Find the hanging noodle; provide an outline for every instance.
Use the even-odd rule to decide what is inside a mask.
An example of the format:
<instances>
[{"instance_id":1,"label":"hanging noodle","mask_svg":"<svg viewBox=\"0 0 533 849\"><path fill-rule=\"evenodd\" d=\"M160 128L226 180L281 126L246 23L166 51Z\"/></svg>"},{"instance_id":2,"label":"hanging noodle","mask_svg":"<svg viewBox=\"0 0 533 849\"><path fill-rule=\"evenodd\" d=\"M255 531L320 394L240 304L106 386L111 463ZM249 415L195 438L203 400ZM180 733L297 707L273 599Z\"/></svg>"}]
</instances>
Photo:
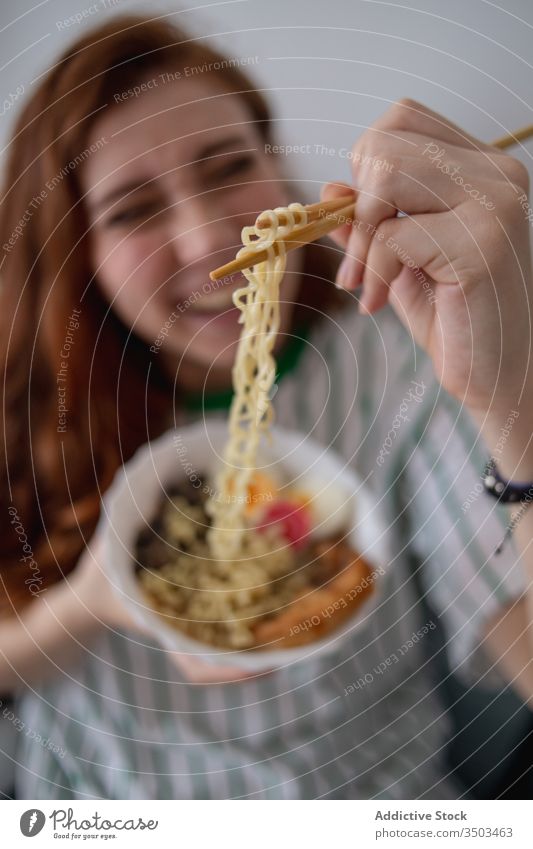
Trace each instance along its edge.
<instances>
[{"instance_id":1,"label":"hanging noodle","mask_svg":"<svg viewBox=\"0 0 533 849\"><path fill-rule=\"evenodd\" d=\"M215 493L205 508L213 521L207 539L212 556L219 559L231 559L239 555L245 528L244 516L248 484L256 466L260 435L271 425L273 414L269 396L275 380L276 364L272 353L280 323L279 290L286 266L285 248L282 242L273 243L289 234L294 226L306 225L307 211L303 205L294 203L287 207L281 207L261 213L261 219L270 218L270 227L260 229L256 224L242 229L243 248L237 253L237 259L245 250L268 251L268 259L242 272L249 284L233 293L233 302L242 311L238 321L243 324L232 374L234 394L229 417L229 436L223 455L223 464L215 480ZM282 212L286 217L286 223L280 226L279 217Z\"/></svg>"}]
</instances>

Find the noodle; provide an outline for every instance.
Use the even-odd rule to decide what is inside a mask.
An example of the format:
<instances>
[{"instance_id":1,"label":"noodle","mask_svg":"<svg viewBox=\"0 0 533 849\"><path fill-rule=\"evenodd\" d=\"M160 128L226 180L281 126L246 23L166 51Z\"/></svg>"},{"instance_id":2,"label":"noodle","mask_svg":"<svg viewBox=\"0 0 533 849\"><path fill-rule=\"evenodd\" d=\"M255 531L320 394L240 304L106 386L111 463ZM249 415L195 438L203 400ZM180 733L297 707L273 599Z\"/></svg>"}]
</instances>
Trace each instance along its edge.
<instances>
[{"instance_id":1,"label":"noodle","mask_svg":"<svg viewBox=\"0 0 533 849\"><path fill-rule=\"evenodd\" d=\"M161 522L160 535L151 534L149 543L136 550L144 567L139 574L139 580L153 607L167 618L168 622L195 639L220 648L243 649L256 645L254 629L261 620L282 610L306 587L308 569L298 568L298 559L293 549L285 543L274 526L261 534L248 529L242 539L241 560L211 560L205 533L205 514L202 506L192 506L183 495L166 499L158 516Z\"/></svg>"},{"instance_id":2,"label":"noodle","mask_svg":"<svg viewBox=\"0 0 533 849\"><path fill-rule=\"evenodd\" d=\"M347 527L320 542L300 543L308 538L312 526L309 493L291 488L269 508L260 511L259 524L254 528L246 520L250 497L258 489L264 496L270 486L268 476L256 472L260 438L274 419L270 398L277 371L273 351L280 323L279 287L286 267L285 244L279 240L307 221L307 211L300 203L261 214L270 223L267 228L245 227L242 232L243 250L267 251L267 259L244 271L248 285L236 291L232 299L241 312L239 322L243 325L232 373L234 392L229 418L229 434L213 487L199 491L190 481L162 501L154 526L140 534L137 541L138 579L152 607L173 626L200 643L234 651L301 645L320 638L347 618L372 589L369 566L343 542ZM287 223L278 223L282 212Z\"/></svg>"},{"instance_id":3,"label":"noodle","mask_svg":"<svg viewBox=\"0 0 533 849\"><path fill-rule=\"evenodd\" d=\"M268 259L242 272L249 284L234 293L233 302L242 311L238 321L243 324L232 374L234 394L229 417L229 437L223 453L223 464L215 479L215 493L206 504L206 511L213 521L207 537L211 556L218 559L233 559L241 553L245 529L244 516L247 488L257 462L257 455L261 433L270 426L273 416L269 395L275 380L276 366L272 353L280 323L279 289L286 265L285 247L278 239L285 237L295 226L306 225L307 211L303 205L294 203L287 207L281 207L261 214L261 218L270 217L270 227L262 229L255 225L242 229L243 247L237 255L237 259L243 251L268 249ZM282 212L286 217L286 224L279 225L279 216Z\"/></svg>"}]
</instances>

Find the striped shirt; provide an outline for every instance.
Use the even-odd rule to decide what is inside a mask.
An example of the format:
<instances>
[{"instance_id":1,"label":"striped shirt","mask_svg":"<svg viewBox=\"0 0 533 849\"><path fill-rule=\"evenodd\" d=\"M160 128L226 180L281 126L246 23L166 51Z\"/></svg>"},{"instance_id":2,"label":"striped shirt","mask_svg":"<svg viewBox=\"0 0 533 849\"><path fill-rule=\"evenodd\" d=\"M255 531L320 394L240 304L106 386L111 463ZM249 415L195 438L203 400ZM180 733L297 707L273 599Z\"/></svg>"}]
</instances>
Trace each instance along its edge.
<instances>
[{"instance_id":1,"label":"striped shirt","mask_svg":"<svg viewBox=\"0 0 533 849\"><path fill-rule=\"evenodd\" d=\"M455 799L462 791L447 770L444 754L451 727L438 697L429 635L436 626L443 631L450 668L467 681L476 681L478 646L485 621L525 588L513 542L498 556L492 555L504 532L507 519L504 509L482 493L479 484L487 453L465 411L438 386L430 363L388 307L373 317L359 317L347 294L347 308L339 315L323 316L307 338L298 361L280 381L274 402L278 424L305 432L334 450L356 469L379 502L387 530L388 563L383 601L369 619L327 657L312 657L254 680L222 685L189 684L158 644L133 633L101 632L78 664L39 692L25 696L17 707L27 725L61 746L59 754L20 735L16 788L20 798L288 799L303 798ZM421 593L427 598L434 616L421 603Z\"/></svg>"}]
</instances>

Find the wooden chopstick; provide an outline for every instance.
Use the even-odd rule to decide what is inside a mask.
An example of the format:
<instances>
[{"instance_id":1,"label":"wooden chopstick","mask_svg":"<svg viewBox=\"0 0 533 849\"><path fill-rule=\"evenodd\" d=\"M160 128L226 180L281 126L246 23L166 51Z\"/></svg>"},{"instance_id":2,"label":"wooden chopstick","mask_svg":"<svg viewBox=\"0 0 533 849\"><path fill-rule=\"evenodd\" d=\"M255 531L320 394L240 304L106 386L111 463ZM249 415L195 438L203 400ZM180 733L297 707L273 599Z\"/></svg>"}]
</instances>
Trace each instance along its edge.
<instances>
[{"instance_id":1,"label":"wooden chopstick","mask_svg":"<svg viewBox=\"0 0 533 849\"><path fill-rule=\"evenodd\" d=\"M311 204L306 206L308 217L307 225L295 227L291 232L289 236L274 242L274 250L279 242L283 242L286 252L293 250L318 239L345 223L352 223L355 215L355 193L351 202L347 202L350 195L346 194L333 200ZM257 251L250 250L248 253L210 272L211 281L215 281L267 260L268 256L267 250ZM519 129L494 141L491 146L501 149L505 149L517 143L533 136L533 124ZM269 227L269 220L266 216L262 221L260 215L257 224L259 229ZM287 223L285 216L280 215L279 220L280 225Z\"/></svg>"},{"instance_id":2,"label":"wooden chopstick","mask_svg":"<svg viewBox=\"0 0 533 849\"><path fill-rule=\"evenodd\" d=\"M533 136L533 123L515 131L514 133L508 134L498 139L492 143L492 146L501 149L505 149L521 141L523 141Z\"/></svg>"},{"instance_id":3,"label":"wooden chopstick","mask_svg":"<svg viewBox=\"0 0 533 849\"><path fill-rule=\"evenodd\" d=\"M324 215L317 218L303 226L295 227L291 232L289 236L275 241L273 246L276 253L276 245L283 242L286 253L318 239L345 223L354 223L355 202L353 201L347 205L334 211L326 210ZM260 251L250 251L246 254L210 272L210 279L215 281L262 262L268 259L268 250L264 249Z\"/></svg>"},{"instance_id":4,"label":"wooden chopstick","mask_svg":"<svg viewBox=\"0 0 533 849\"><path fill-rule=\"evenodd\" d=\"M307 224L322 217L329 212L334 212L344 207L348 204L348 198L351 196L347 194L333 199L329 201L319 202L312 204L306 205L307 217ZM259 229L267 228L270 224L270 218L262 213L257 220L256 225ZM283 225L287 223L286 216L282 213L278 217L279 224Z\"/></svg>"}]
</instances>

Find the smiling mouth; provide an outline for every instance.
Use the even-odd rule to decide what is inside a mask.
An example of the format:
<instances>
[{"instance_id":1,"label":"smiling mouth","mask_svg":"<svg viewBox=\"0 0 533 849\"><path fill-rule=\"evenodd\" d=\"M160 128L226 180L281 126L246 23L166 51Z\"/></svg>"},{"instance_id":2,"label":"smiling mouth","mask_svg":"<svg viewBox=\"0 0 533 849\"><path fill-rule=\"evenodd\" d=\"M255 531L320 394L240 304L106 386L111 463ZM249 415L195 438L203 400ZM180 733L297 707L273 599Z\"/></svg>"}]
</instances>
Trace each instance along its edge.
<instances>
[{"instance_id":1,"label":"smiling mouth","mask_svg":"<svg viewBox=\"0 0 533 849\"><path fill-rule=\"evenodd\" d=\"M216 292L212 292L195 297L191 296L189 299L189 309L191 313L206 315L210 315L223 312L229 310L237 309L233 302L233 295L241 286L232 285L224 288Z\"/></svg>"}]
</instances>

